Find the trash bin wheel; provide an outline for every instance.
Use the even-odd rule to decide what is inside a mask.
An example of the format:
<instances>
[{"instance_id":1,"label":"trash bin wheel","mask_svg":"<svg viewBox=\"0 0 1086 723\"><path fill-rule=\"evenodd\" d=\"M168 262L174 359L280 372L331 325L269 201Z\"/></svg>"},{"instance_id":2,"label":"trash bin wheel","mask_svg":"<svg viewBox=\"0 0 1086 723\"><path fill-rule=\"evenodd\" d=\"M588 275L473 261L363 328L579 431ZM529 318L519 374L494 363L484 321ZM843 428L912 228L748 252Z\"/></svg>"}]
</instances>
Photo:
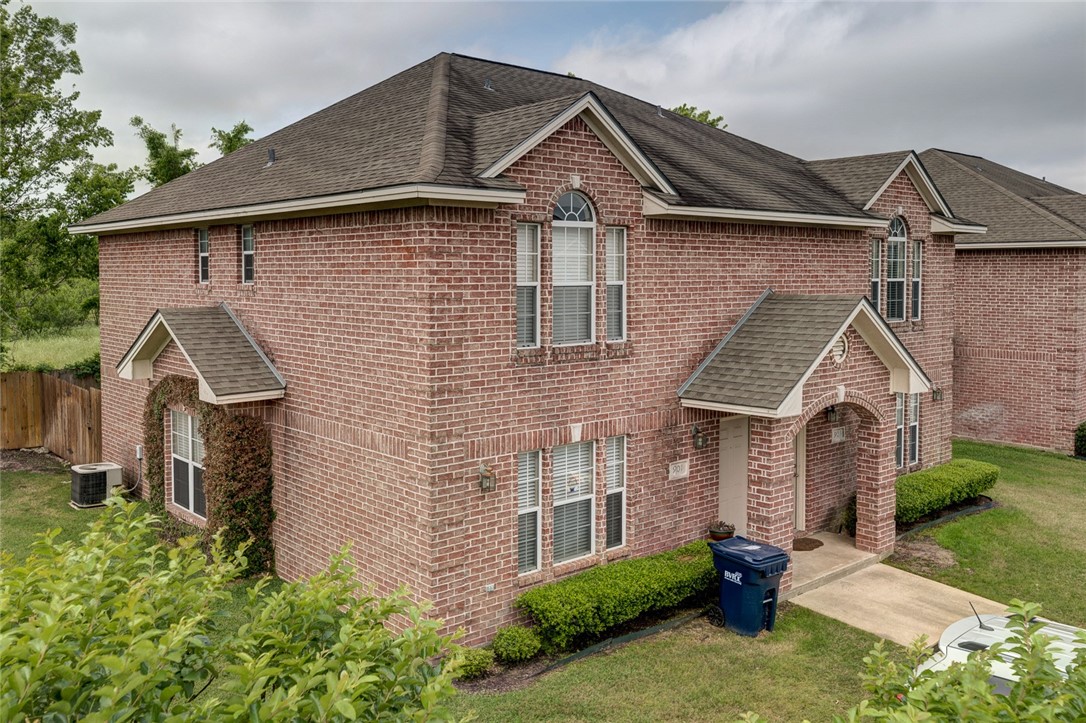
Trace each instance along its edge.
<instances>
[{"instance_id":1,"label":"trash bin wheel","mask_svg":"<svg viewBox=\"0 0 1086 723\"><path fill-rule=\"evenodd\" d=\"M722 608L718 605L710 605L706 611L706 617L708 622L713 626L723 628L725 625L725 614Z\"/></svg>"}]
</instances>

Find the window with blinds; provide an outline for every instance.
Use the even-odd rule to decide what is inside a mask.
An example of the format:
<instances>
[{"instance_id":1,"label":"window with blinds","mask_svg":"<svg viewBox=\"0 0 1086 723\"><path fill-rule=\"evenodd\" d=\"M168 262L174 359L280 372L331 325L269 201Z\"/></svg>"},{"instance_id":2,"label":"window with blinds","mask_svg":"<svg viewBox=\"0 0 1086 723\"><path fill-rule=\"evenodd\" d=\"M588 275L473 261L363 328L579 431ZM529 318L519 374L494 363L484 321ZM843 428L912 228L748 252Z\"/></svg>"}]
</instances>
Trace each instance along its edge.
<instances>
[{"instance_id":1,"label":"window with blinds","mask_svg":"<svg viewBox=\"0 0 1086 723\"><path fill-rule=\"evenodd\" d=\"M566 345L591 343L595 340L594 327L595 268L594 263L595 225L591 206L583 194L569 192L562 195L553 212L552 233L552 278L553 287L552 310L552 340L554 345Z\"/></svg>"},{"instance_id":2,"label":"window with blinds","mask_svg":"<svg viewBox=\"0 0 1086 723\"><path fill-rule=\"evenodd\" d=\"M606 528L605 535L607 548L619 547L625 544L625 526L626 454L626 438L622 436L606 438L605 447L606 509L605 520Z\"/></svg>"},{"instance_id":3,"label":"window with blinds","mask_svg":"<svg viewBox=\"0 0 1086 723\"><path fill-rule=\"evenodd\" d=\"M518 454L518 485L517 489L518 507L518 535L517 548L518 572L522 574L538 570L540 565L540 453L538 450Z\"/></svg>"},{"instance_id":4,"label":"window with blinds","mask_svg":"<svg viewBox=\"0 0 1086 723\"><path fill-rule=\"evenodd\" d=\"M198 253L199 283L208 283L210 279L210 265L209 230L205 228L197 229L198 243Z\"/></svg>"},{"instance_id":5,"label":"window with blinds","mask_svg":"<svg viewBox=\"0 0 1086 723\"><path fill-rule=\"evenodd\" d=\"M881 239L872 239L871 244L871 271L870 300L875 308L876 312L880 311L881 271Z\"/></svg>"},{"instance_id":6,"label":"window with blinds","mask_svg":"<svg viewBox=\"0 0 1086 723\"><path fill-rule=\"evenodd\" d=\"M900 467L904 466L904 405L905 393L896 393L895 424L895 459L896 467Z\"/></svg>"},{"instance_id":7,"label":"window with blinds","mask_svg":"<svg viewBox=\"0 0 1086 723\"><path fill-rule=\"evenodd\" d=\"M206 517L206 501L202 477L203 473L204 441L196 419L180 411L171 410L171 443L173 498L175 504L202 517Z\"/></svg>"},{"instance_id":8,"label":"window with blinds","mask_svg":"<svg viewBox=\"0 0 1086 723\"><path fill-rule=\"evenodd\" d=\"M241 229L242 263L242 283L247 284L251 284L255 283L255 242L253 226L249 225L243 225Z\"/></svg>"},{"instance_id":9,"label":"window with blinds","mask_svg":"<svg viewBox=\"0 0 1086 723\"><path fill-rule=\"evenodd\" d=\"M607 341L621 341L626 339L626 229L622 227L609 227L606 233L606 300Z\"/></svg>"},{"instance_id":10,"label":"window with blinds","mask_svg":"<svg viewBox=\"0 0 1086 723\"><path fill-rule=\"evenodd\" d=\"M556 447L553 451L553 464L552 471L554 508L553 513L553 559L556 564L591 554L594 546L593 524L594 514L594 443L589 441Z\"/></svg>"},{"instance_id":11,"label":"window with blinds","mask_svg":"<svg viewBox=\"0 0 1086 723\"><path fill-rule=\"evenodd\" d=\"M522 348L539 346L539 336L538 314L539 306L539 226L535 224L518 223L517 228L517 275L516 298L517 319L516 324L517 346Z\"/></svg>"},{"instance_id":12,"label":"window with blinds","mask_svg":"<svg viewBox=\"0 0 1086 723\"><path fill-rule=\"evenodd\" d=\"M909 423L908 440L909 460L910 464L914 464L918 462L919 456L919 429L920 397L919 393L910 394L909 413Z\"/></svg>"},{"instance_id":13,"label":"window with blinds","mask_svg":"<svg viewBox=\"0 0 1086 723\"><path fill-rule=\"evenodd\" d=\"M921 283L922 261L922 243L918 240L914 240L912 251L912 269L911 292L911 320L920 320L921 316Z\"/></svg>"},{"instance_id":14,"label":"window with blinds","mask_svg":"<svg viewBox=\"0 0 1086 723\"><path fill-rule=\"evenodd\" d=\"M886 320L891 321L903 321L905 317L906 237L905 223L899 218L893 218L890 225L890 235L887 242L887 276L886 299Z\"/></svg>"}]
</instances>

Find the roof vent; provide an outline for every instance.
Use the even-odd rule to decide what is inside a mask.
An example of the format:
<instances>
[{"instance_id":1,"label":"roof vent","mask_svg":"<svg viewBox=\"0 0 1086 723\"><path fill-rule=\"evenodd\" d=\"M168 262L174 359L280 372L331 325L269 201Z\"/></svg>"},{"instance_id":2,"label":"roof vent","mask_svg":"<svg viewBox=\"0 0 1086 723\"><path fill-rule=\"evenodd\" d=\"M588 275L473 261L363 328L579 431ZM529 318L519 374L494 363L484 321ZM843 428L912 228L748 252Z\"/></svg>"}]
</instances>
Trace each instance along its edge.
<instances>
[{"instance_id":1,"label":"roof vent","mask_svg":"<svg viewBox=\"0 0 1086 723\"><path fill-rule=\"evenodd\" d=\"M494 89L492 85L492 82L490 78L486 78L484 81L484 89L493 91Z\"/></svg>"},{"instance_id":2,"label":"roof vent","mask_svg":"<svg viewBox=\"0 0 1086 723\"><path fill-rule=\"evenodd\" d=\"M265 168L269 167L273 165L276 159L275 150L274 148L269 148L268 151L267 164L266 162Z\"/></svg>"},{"instance_id":3,"label":"roof vent","mask_svg":"<svg viewBox=\"0 0 1086 723\"><path fill-rule=\"evenodd\" d=\"M662 109L662 106L658 105L657 108L657 115L660 117L664 117Z\"/></svg>"}]
</instances>

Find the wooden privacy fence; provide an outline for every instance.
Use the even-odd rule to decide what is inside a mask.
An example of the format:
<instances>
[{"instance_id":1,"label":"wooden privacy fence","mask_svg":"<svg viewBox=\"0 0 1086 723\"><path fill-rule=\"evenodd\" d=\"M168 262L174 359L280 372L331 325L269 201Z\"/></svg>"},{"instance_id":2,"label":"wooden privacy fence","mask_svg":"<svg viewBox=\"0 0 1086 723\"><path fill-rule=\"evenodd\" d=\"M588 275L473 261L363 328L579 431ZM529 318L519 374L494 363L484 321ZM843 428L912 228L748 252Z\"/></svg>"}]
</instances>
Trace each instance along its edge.
<instances>
[{"instance_id":1,"label":"wooden privacy fence","mask_svg":"<svg viewBox=\"0 0 1086 723\"><path fill-rule=\"evenodd\" d=\"M0 441L3 449L46 447L51 452L73 464L80 464L101 461L101 391L96 388L88 388L47 373L37 372L9 372L0 374Z\"/></svg>"}]
</instances>

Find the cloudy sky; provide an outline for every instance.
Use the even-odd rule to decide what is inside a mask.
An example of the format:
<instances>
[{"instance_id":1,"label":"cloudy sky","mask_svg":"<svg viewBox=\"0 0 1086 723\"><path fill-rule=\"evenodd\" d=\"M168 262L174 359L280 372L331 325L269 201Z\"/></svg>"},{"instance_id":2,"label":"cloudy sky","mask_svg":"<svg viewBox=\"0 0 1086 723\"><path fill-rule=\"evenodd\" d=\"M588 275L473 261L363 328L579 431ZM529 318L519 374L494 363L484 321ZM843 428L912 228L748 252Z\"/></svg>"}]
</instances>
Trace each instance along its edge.
<instances>
[{"instance_id":1,"label":"cloudy sky","mask_svg":"<svg viewBox=\"0 0 1086 723\"><path fill-rule=\"evenodd\" d=\"M78 23L77 47L85 73L74 80L84 107L103 109L103 123L115 132L115 147L99 152L99 160L134 166L144 155L127 119L138 114L162 130L175 122L206 162L216 157L208 147L211 127L225 129L244 118L262 136L444 50L577 75L668 107L687 102L723 114L732 132L808 159L934 147L981 155L1079 191L1086 191L1086 3L998 2L759 2L755 3L673 2L428 2L368 3L197 2L67 3L34 2L35 11Z\"/></svg>"}]
</instances>

